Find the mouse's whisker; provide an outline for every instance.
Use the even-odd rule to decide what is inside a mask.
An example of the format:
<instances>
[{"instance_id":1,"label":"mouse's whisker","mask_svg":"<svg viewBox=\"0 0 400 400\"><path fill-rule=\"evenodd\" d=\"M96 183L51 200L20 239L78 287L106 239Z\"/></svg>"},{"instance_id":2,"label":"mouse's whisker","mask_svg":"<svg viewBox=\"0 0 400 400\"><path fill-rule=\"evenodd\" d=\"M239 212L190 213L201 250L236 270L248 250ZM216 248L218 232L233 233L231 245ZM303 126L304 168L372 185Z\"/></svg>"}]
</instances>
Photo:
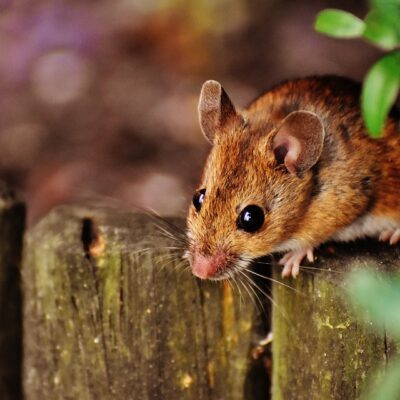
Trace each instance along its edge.
<instances>
[{"instance_id":1,"label":"mouse's whisker","mask_svg":"<svg viewBox=\"0 0 400 400\"><path fill-rule=\"evenodd\" d=\"M164 270L168 265L175 263L174 268L176 271L178 265L183 264L185 260L183 260L175 254L166 254L168 255L163 255L163 256L156 259L155 264L158 266L160 266L160 262L164 262L162 266L160 267L160 271Z\"/></svg>"},{"instance_id":2,"label":"mouse's whisker","mask_svg":"<svg viewBox=\"0 0 400 400\"><path fill-rule=\"evenodd\" d=\"M274 262L259 261L255 261L255 264L270 266L273 266L274 264ZM254 259L249 259L249 261L254 261Z\"/></svg>"},{"instance_id":3,"label":"mouse's whisker","mask_svg":"<svg viewBox=\"0 0 400 400\"><path fill-rule=\"evenodd\" d=\"M154 222L157 227L165 229L168 233L173 233L177 236L181 236L182 238L186 239L186 230L176 225L169 220L161 217L159 216L153 216Z\"/></svg>"},{"instance_id":4,"label":"mouse's whisker","mask_svg":"<svg viewBox=\"0 0 400 400\"><path fill-rule=\"evenodd\" d=\"M256 284L249 276L245 275L243 271L241 271L246 277L247 278L249 283L256 289L262 293L271 303L279 313L291 327L295 330L295 326L283 309L278 306L278 305L271 295L269 295Z\"/></svg>"},{"instance_id":5,"label":"mouse's whisker","mask_svg":"<svg viewBox=\"0 0 400 400\"><path fill-rule=\"evenodd\" d=\"M235 292L233 284L231 279L227 279L224 281L226 285L227 283L231 289L233 293ZM228 274L229 278L232 276L229 272Z\"/></svg>"},{"instance_id":6,"label":"mouse's whisker","mask_svg":"<svg viewBox=\"0 0 400 400\"><path fill-rule=\"evenodd\" d=\"M240 307L242 306L241 302L245 300L242 292L241 287L245 289L250 299L256 308L259 309L259 305L255 302L255 297L250 291L247 284L243 280L241 276L238 272L246 268L247 264L247 261L241 258L231 260L231 267L226 273L229 279L233 281L236 286L240 297ZM261 303L261 309L263 306Z\"/></svg>"},{"instance_id":7,"label":"mouse's whisker","mask_svg":"<svg viewBox=\"0 0 400 400\"><path fill-rule=\"evenodd\" d=\"M340 274L344 274L346 273L345 271L341 271L333 270L330 268L316 267L304 266L300 266L300 269L314 271L322 271L332 273Z\"/></svg>"},{"instance_id":8,"label":"mouse's whisker","mask_svg":"<svg viewBox=\"0 0 400 400\"><path fill-rule=\"evenodd\" d=\"M243 303L244 305L244 300L242 292L240 287L234 276L233 270L231 273L231 281L233 282L237 289L239 296L239 306L241 310Z\"/></svg>"},{"instance_id":9,"label":"mouse's whisker","mask_svg":"<svg viewBox=\"0 0 400 400\"><path fill-rule=\"evenodd\" d=\"M181 271L186 270L187 262L186 264L185 260L181 260L174 265L174 270L179 271Z\"/></svg>"},{"instance_id":10,"label":"mouse's whisker","mask_svg":"<svg viewBox=\"0 0 400 400\"><path fill-rule=\"evenodd\" d=\"M240 275L237 275L236 278L239 284L241 284L248 296L250 300L256 309L260 311L263 311L264 309L262 303L261 304L261 310L260 310L260 306L258 302L256 301L255 297L252 293L249 288L249 285L243 279Z\"/></svg>"},{"instance_id":11,"label":"mouse's whisker","mask_svg":"<svg viewBox=\"0 0 400 400\"><path fill-rule=\"evenodd\" d=\"M186 237L186 228L183 228L174 224L173 222L167 219L164 219L159 217L158 220L159 221L165 225L174 232L181 235L181 236Z\"/></svg>"},{"instance_id":12,"label":"mouse's whisker","mask_svg":"<svg viewBox=\"0 0 400 400\"><path fill-rule=\"evenodd\" d=\"M144 248L140 249L137 249L133 251L126 246L124 246L119 249L119 253L122 254L128 254L132 256L138 256L149 253L151 250L151 248L149 247Z\"/></svg>"},{"instance_id":13,"label":"mouse's whisker","mask_svg":"<svg viewBox=\"0 0 400 400\"><path fill-rule=\"evenodd\" d=\"M267 298L272 302L272 299L270 295L269 295L255 283L253 279L246 274L247 271L239 270L241 271L237 271L249 282L250 285L256 289Z\"/></svg>"},{"instance_id":14,"label":"mouse's whisker","mask_svg":"<svg viewBox=\"0 0 400 400\"><path fill-rule=\"evenodd\" d=\"M261 299L259 295L255 289L253 283L245 273L240 269L238 269L237 271L244 279L244 283L245 281L248 285L249 290L252 292L254 296L250 296L255 298L260 306L260 309L258 309L262 312L265 312L265 308L264 304ZM265 297L269 297L268 295L264 293L267 296Z\"/></svg>"},{"instance_id":15,"label":"mouse's whisker","mask_svg":"<svg viewBox=\"0 0 400 400\"><path fill-rule=\"evenodd\" d=\"M169 231L165 228L157 224L155 224L156 228L158 228L161 234L162 235L167 238L175 241L184 243L183 238L179 237L180 236L173 233L174 232Z\"/></svg>"},{"instance_id":16,"label":"mouse's whisker","mask_svg":"<svg viewBox=\"0 0 400 400\"><path fill-rule=\"evenodd\" d=\"M346 272L342 271L333 270L330 268L325 268L321 266L316 267L306 266L300 266L300 269L307 270L323 271L328 272L340 274L344 274ZM255 264L265 265L270 266L275 266L276 264L276 262L274 262L256 261ZM250 262L253 261L252 259L241 256L242 259Z\"/></svg>"},{"instance_id":17,"label":"mouse's whisker","mask_svg":"<svg viewBox=\"0 0 400 400\"><path fill-rule=\"evenodd\" d=\"M152 219L163 223L170 226L171 227L178 231L184 232L184 229L174 224L169 218L161 216L156 210L149 208L135 207Z\"/></svg>"},{"instance_id":18,"label":"mouse's whisker","mask_svg":"<svg viewBox=\"0 0 400 400\"><path fill-rule=\"evenodd\" d=\"M164 254L157 253L155 258L158 260L161 259L162 261L171 259L178 260L182 259L181 254L182 254L181 251L177 250L178 251L169 251L168 253Z\"/></svg>"},{"instance_id":19,"label":"mouse's whisker","mask_svg":"<svg viewBox=\"0 0 400 400\"><path fill-rule=\"evenodd\" d=\"M275 279L271 277L264 275L258 273L249 268L242 268L240 269L245 269L245 271L251 274L261 278L275 283L292 290L297 293L303 295L303 293L297 289L289 285ZM249 262L253 261L253 260L247 257L243 257L242 255L239 259L245 262ZM272 263L266 264L268 263L262 262L260 264L272 265ZM257 265L260 262L256 262Z\"/></svg>"},{"instance_id":20,"label":"mouse's whisker","mask_svg":"<svg viewBox=\"0 0 400 400\"><path fill-rule=\"evenodd\" d=\"M181 262L177 264L175 269L178 271L178 281L180 278L184 273L191 272L187 265L182 261L183 262Z\"/></svg>"},{"instance_id":21,"label":"mouse's whisker","mask_svg":"<svg viewBox=\"0 0 400 400\"><path fill-rule=\"evenodd\" d=\"M305 295L301 291L291 286L273 278L268 276L265 276L256 272L251 270L252 269L247 269L247 272L251 274L261 278L272 282L276 284L278 284L295 292L301 295Z\"/></svg>"},{"instance_id":22,"label":"mouse's whisker","mask_svg":"<svg viewBox=\"0 0 400 400\"><path fill-rule=\"evenodd\" d=\"M187 249L185 248L187 247L181 246L160 246L162 247L157 247L157 250L179 250L177 251L175 252L180 252Z\"/></svg>"}]
</instances>

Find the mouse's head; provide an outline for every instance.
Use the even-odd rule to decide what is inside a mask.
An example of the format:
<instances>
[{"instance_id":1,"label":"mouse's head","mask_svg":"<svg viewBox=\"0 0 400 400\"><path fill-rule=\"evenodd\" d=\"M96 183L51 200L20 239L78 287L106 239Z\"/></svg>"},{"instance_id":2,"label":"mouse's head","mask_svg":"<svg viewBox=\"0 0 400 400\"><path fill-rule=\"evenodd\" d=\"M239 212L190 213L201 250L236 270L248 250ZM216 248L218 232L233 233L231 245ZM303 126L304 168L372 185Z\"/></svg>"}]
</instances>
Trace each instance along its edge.
<instances>
[{"instance_id":1,"label":"mouse's head","mask_svg":"<svg viewBox=\"0 0 400 400\"><path fill-rule=\"evenodd\" d=\"M309 169L317 162L322 150L324 131L320 120L315 114L305 111L296 111L276 122L265 109L265 114L238 113L226 93L218 82L208 80L202 87L199 104L199 118L202 131L212 145L204 170L200 185L194 195L188 216L188 233L189 247L187 255L195 275L203 279L223 279L232 276L236 270L245 268L252 260L280 249L296 226L309 197L309 189L312 185L312 175Z\"/></svg>"}]
</instances>

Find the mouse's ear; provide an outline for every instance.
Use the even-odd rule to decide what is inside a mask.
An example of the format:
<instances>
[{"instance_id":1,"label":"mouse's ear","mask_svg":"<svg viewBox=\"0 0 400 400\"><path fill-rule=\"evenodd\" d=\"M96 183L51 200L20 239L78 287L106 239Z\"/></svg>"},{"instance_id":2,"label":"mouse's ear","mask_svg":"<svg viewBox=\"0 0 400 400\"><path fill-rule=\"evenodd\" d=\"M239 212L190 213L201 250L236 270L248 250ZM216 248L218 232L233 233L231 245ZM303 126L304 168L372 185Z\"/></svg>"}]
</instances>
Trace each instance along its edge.
<instances>
[{"instance_id":1,"label":"mouse's ear","mask_svg":"<svg viewBox=\"0 0 400 400\"><path fill-rule=\"evenodd\" d=\"M310 169L318 160L322 152L325 133L324 128L320 119L316 114L306 111L296 111L291 113L286 117L277 131L273 139L273 148L276 160L280 164L284 163L290 173L298 175Z\"/></svg>"},{"instance_id":2,"label":"mouse's ear","mask_svg":"<svg viewBox=\"0 0 400 400\"><path fill-rule=\"evenodd\" d=\"M240 118L236 111L234 106L226 93L220 83L210 80L204 83L202 87L198 106L199 120L202 131L206 138L212 143L213 143L216 132L225 126L229 122L235 119Z\"/></svg>"}]
</instances>

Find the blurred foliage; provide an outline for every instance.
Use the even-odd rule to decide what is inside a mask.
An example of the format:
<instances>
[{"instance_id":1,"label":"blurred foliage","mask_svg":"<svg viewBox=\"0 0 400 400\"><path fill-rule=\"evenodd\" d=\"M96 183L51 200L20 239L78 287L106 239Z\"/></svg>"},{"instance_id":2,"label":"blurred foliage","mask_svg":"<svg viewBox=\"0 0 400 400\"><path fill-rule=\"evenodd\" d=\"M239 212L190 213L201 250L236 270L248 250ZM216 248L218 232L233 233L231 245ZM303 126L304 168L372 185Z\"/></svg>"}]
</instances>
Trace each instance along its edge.
<instances>
[{"instance_id":1,"label":"blurred foliage","mask_svg":"<svg viewBox=\"0 0 400 400\"><path fill-rule=\"evenodd\" d=\"M376 326L386 329L393 336L400 338L400 276L395 276L391 278L375 274L371 271L367 270L358 270L349 276L351 299L360 313L369 319L371 319Z\"/></svg>"},{"instance_id":2,"label":"blurred foliage","mask_svg":"<svg viewBox=\"0 0 400 400\"><path fill-rule=\"evenodd\" d=\"M400 0L372 0L370 11L363 20L350 13L341 10L329 9L319 13L315 22L315 27L317 31L336 38L363 38L378 47L390 53L379 60L374 64L364 79L361 103L364 120L370 135L374 137L380 136L383 127L387 116L397 97L400 87Z\"/></svg>"},{"instance_id":3,"label":"blurred foliage","mask_svg":"<svg viewBox=\"0 0 400 400\"><path fill-rule=\"evenodd\" d=\"M315 23L315 29L319 32L338 38L356 38L361 36L365 28L365 25L362 20L352 14L351 13L339 10L328 9L321 12L318 16Z\"/></svg>"},{"instance_id":4,"label":"blurred foliage","mask_svg":"<svg viewBox=\"0 0 400 400\"><path fill-rule=\"evenodd\" d=\"M374 64L367 74L363 84L363 89L361 101L363 111L367 126L373 136L379 136L386 118L398 95L400 87L400 52L396 52L385 56Z\"/></svg>"},{"instance_id":5,"label":"blurred foliage","mask_svg":"<svg viewBox=\"0 0 400 400\"><path fill-rule=\"evenodd\" d=\"M382 274L377 274L371 270L357 270L350 274L348 285L348 296L358 312L366 321L372 322L373 326L379 329L384 329L392 338L400 339L400 275L389 277ZM369 400L394 400L400 398L400 356L396 360L391 362L385 372L379 371L377 378L373 382L365 398Z\"/></svg>"}]
</instances>

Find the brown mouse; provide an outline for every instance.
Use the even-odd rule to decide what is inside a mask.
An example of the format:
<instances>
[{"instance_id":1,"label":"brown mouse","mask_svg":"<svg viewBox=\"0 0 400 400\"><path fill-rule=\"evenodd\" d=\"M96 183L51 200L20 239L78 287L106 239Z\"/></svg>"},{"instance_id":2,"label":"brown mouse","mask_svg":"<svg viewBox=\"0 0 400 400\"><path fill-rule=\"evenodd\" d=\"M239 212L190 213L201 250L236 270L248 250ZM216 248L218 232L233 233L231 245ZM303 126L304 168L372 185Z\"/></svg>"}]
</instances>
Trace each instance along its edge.
<instances>
[{"instance_id":1,"label":"brown mouse","mask_svg":"<svg viewBox=\"0 0 400 400\"><path fill-rule=\"evenodd\" d=\"M189 247L186 255L196 276L203 279L224 279L234 275L238 269L245 269L253 259L273 253L287 253L279 260L283 267L282 275L297 277L303 258L313 261L313 249L328 240L347 241L365 237L374 237L395 244L400 240L400 143L399 124L393 110L386 122L381 139L374 139L368 136L359 108L360 86L351 80L333 76L322 76L287 81L274 87L241 111L237 110L220 84L215 81L206 81L202 88L199 103L199 118L202 131L212 145L198 189L194 195L187 219Z\"/></svg>"}]
</instances>

